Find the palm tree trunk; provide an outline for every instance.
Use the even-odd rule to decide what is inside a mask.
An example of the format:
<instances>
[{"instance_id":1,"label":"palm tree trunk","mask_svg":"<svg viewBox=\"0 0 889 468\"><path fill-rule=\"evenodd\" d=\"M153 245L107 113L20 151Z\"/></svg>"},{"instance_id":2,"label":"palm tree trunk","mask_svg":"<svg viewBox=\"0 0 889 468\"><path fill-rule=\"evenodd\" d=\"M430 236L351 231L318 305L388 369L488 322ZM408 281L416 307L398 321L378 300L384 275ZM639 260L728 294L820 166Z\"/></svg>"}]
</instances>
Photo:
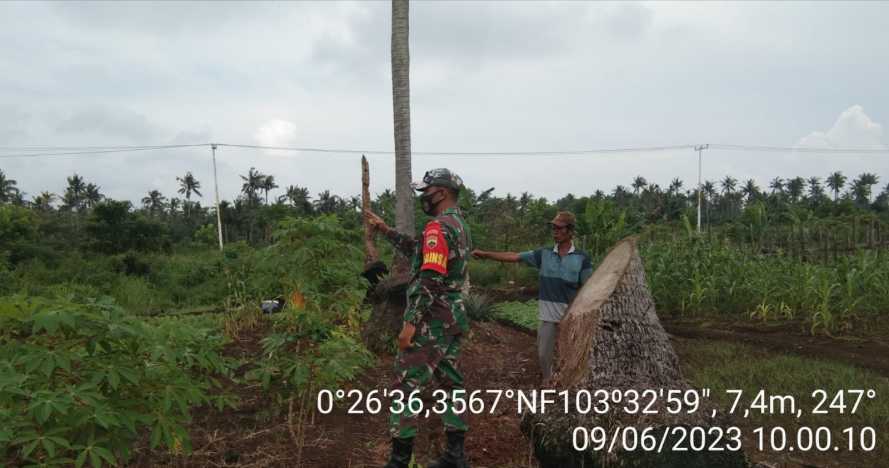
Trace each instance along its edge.
<instances>
[{"instance_id":1,"label":"palm tree trunk","mask_svg":"<svg viewBox=\"0 0 889 468\"><path fill-rule=\"evenodd\" d=\"M410 88L409 81L409 0L392 0L392 21L391 54L393 102L394 133L396 172L396 229L400 232L414 235L414 201L411 186ZM408 267L408 260L396 252L393 266L395 271L406 271Z\"/></svg>"}]
</instances>

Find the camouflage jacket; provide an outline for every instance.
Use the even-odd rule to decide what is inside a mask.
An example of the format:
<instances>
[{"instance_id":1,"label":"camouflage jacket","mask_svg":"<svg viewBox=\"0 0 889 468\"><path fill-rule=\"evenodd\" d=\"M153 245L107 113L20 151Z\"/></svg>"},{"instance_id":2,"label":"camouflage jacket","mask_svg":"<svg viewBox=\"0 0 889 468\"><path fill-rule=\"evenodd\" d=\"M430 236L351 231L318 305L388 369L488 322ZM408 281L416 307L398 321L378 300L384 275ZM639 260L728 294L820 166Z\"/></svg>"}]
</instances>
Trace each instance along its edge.
<instances>
[{"instance_id":1,"label":"camouflage jacket","mask_svg":"<svg viewBox=\"0 0 889 468\"><path fill-rule=\"evenodd\" d=\"M412 259L411 281L407 289L407 306L403 320L417 326L421 334L432 334L436 336L460 334L468 330L468 322L462 298L462 289L467 277L467 263L472 246L471 234L458 208L449 208L428 223L424 229L421 242L410 236L390 230L387 237L394 247Z\"/></svg>"}]
</instances>

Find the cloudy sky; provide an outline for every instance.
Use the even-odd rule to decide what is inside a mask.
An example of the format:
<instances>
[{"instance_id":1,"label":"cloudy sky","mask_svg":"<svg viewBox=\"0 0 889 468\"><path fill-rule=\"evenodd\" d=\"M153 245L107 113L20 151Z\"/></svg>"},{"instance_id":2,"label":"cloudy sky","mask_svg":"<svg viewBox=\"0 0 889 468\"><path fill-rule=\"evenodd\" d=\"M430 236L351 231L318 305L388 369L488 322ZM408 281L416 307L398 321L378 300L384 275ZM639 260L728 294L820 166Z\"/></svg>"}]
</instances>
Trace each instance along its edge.
<instances>
[{"instance_id":1,"label":"cloudy sky","mask_svg":"<svg viewBox=\"0 0 889 468\"><path fill-rule=\"evenodd\" d=\"M547 151L712 143L753 145L886 148L889 140L889 3L532 3L421 2L411 4L412 139L414 151ZM0 155L22 153L14 148L35 146L154 145L217 142L260 145L391 150L393 146L389 44L390 3L76 3L2 2L0 14ZM413 171L417 178L429 167L449 166L474 189L496 188L497 193L528 191L551 198L626 185L638 174L664 186L678 176L690 187L696 181L697 155L691 150L571 156L518 156L487 158L414 156ZM65 177L76 172L100 186L107 196L137 200L153 188L174 196L177 177L190 170L203 184L206 203L213 199L209 148L78 157L1 158L0 168L30 194L64 191ZM360 167L356 155L282 152L221 148L218 154L221 194L227 200L238 194L240 178L251 167L274 175L281 186L293 184L349 196L360 192ZM773 177L824 175L836 169L853 176L867 170L881 175L881 188L889 179L889 153L863 156L711 150L705 153L705 178L754 178L764 185ZM374 193L394 185L393 156L370 156Z\"/></svg>"}]
</instances>

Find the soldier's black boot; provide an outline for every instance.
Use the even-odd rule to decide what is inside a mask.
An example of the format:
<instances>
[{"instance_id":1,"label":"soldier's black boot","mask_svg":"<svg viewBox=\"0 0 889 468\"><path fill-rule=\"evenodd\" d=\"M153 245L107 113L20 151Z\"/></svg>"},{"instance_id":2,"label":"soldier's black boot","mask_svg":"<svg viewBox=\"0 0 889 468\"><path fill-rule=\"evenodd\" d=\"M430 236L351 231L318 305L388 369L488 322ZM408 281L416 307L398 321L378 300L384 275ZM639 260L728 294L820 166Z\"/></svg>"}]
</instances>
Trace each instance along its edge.
<instances>
[{"instance_id":1,"label":"soldier's black boot","mask_svg":"<svg viewBox=\"0 0 889 468\"><path fill-rule=\"evenodd\" d=\"M429 464L427 468L470 468L465 456L464 450L465 432L460 431L446 432L447 438L447 447L445 451L439 459Z\"/></svg>"},{"instance_id":2,"label":"soldier's black boot","mask_svg":"<svg viewBox=\"0 0 889 468\"><path fill-rule=\"evenodd\" d=\"M413 438L408 439L392 438L392 448L390 458L384 468L408 468L412 457L413 445Z\"/></svg>"}]
</instances>

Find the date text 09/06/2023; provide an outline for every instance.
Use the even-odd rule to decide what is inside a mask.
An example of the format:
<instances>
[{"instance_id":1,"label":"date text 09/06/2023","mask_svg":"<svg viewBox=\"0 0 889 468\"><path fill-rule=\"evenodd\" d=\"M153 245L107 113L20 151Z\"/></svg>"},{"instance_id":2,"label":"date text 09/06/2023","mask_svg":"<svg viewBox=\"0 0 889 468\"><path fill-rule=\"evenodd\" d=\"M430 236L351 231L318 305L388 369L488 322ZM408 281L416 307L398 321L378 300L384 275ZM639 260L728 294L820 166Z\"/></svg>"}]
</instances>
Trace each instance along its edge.
<instances>
[{"instance_id":1,"label":"date text 09/06/2023","mask_svg":"<svg viewBox=\"0 0 889 468\"><path fill-rule=\"evenodd\" d=\"M702 409L702 402L711 397L711 389L661 389L641 390L578 390L574 391L547 389L515 390L457 390L450 392L439 389L432 393L432 404L428 404L417 391L407 394L399 390L319 390L316 401L318 410L322 415L332 412L337 401L345 403L347 415L377 414L391 407L400 412L405 408L424 417L443 414L447 409L449 398L454 412L479 414L514 409L516 414L557 412L600 415L615 411L631 414L654 414L665 411L671 414L694 413ZM601 427L576 427L572 435L575 450L716 451L742 450L743 430L738 427L695 427L679 426L659 428L624 426L607 430ZM799 418L806 414L821 415L853 415L864 404L878 397L873 389L813 390L806 399L784 394L771 394L765 390L746 392L740 389L726 389L731 404L724 410L728 414L746 418L756 415L785 415ZM792 451L872 451L876 444L876 430L869 426L844 428L836 432L826 427L799 426L789 430L776 426L753 428L750 432L757 450ZM718 411L715 405L709 405L710 416L716 417Z\"/></svg>"}]
</instances>

